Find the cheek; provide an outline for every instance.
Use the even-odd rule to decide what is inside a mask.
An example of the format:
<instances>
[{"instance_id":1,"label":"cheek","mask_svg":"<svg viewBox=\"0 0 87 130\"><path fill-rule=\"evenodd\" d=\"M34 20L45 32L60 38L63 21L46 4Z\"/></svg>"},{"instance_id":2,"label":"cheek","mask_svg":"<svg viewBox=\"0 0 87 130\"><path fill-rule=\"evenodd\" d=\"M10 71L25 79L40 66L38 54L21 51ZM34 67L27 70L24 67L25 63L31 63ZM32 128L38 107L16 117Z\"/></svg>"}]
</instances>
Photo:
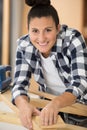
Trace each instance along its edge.
<instances>
[{"instance_id":1,"label":"cheek","mask_svg":"<svg viewBox=\"0 0 87 130\"><path fill-rule=\"evenodd\" d=\"M56 37L58 37L54 34L50 36L50 40L55 41L56 41Z\"/></svg>"},{"instance_id":2,"label":"cheek","mask_svg":"<svg viewBox=\"0 0 87 130\"><path fill-rule=\"evenodd\" d=\"M36 40L36 37L34 35L30 35L30 40L31 42Z\"/></svg>"}]
</instances>

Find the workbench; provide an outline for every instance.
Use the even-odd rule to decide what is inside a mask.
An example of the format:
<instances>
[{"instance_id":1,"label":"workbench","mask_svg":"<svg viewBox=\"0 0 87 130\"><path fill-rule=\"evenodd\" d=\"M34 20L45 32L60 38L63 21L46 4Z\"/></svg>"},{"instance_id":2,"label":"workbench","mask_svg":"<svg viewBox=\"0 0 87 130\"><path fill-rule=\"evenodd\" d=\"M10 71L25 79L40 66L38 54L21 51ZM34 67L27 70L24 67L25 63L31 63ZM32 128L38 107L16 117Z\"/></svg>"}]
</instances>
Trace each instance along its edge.
<instances>
[{"instance_id":1,"label":"workbench","mask_svg":"<svg viewBox=\"0 0 87 130\"><path fill-rule=\"evenodd\" d=\"M19 118L19 112L16 106L14 106L11 102L11 92L9 89L8 91L4 92L6 93L0 94L0 101L4 101L10 108L14 113L7 112L3 111L0 110L0 122L5 122L14 124L22 126L22 125ZM51 130L49 129L54 130L79 130L77 129L82 130L87 130L87 128L74 125L68 124L65 123L59 115L59 117L57 122L58 123L50 126L41 126L39 122L39 118L37 115L35 118L34 116L32 120L33 122L34 130ZM68 106L64 108L61 109L60 112L64 112L74 114L80 115L87 116L87 106L82 104L76 103L71 106ZM31 98L30 103L37 107L43 108L46 104L50 102L49 100L46 100L38 98ZM34 90L30 90L31 93L36 94L40 96L41 96L51 99L55 97L56 96L47 93L41 92L35 90L34 92Z\"/></svg>"}]
</instances>

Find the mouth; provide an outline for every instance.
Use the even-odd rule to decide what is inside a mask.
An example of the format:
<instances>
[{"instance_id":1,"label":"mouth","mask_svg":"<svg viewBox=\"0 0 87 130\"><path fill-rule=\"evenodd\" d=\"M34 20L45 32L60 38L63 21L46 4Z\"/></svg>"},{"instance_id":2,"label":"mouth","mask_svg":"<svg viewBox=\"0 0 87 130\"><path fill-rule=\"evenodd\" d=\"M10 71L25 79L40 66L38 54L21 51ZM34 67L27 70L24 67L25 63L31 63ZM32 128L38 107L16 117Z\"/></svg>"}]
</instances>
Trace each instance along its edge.
<instances>
[{"instance_id":1,"label":"mouth","mask_svg":"<svg viewBox=\"0 0 87 130\"><path fill-rule=\"evenodd\" d=\"M41 42L37 43L41 46L47 46L49 42L39 43Z\"/></svg>"}]
</instances>

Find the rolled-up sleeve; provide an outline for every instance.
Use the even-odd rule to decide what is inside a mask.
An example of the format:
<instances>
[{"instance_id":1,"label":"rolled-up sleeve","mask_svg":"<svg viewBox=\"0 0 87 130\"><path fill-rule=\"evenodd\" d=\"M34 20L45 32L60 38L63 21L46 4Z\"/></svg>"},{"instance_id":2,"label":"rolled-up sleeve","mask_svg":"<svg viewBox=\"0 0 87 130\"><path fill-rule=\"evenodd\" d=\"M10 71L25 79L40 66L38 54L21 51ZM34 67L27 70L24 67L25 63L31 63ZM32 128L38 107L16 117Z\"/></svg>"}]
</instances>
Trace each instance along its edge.
<instances>
[{"instance_id":1,"label":"rolled-up sleeve","mask_svg":"<svg viewBox=\"0 0 87 130\"><path fill-rule=\"evenodd\" d=\"M87 47L85 43L84 39L78 31L72 38L71 43L69 47L70 54L71 58L71 84L66 90L67 92L71 92L72 93L77 97L84 95L85 91L87 91Z\"/></svg>"},{"instance_id":2,"label":"rolled-up sleeve","mask_svg":"<svg viewBox=\"0 0 87 130\"><path fill-rule=\"evenodd\" d=\"M28 96L28 90L29 86L30 82L29 84L29 80L31 77L31 70L30 72L31 68L27 62L24 55L25 54L24 50L22 50L18 45L16 55L16 62L14 74L14 83L12 91L12 103L15 104L15 98L18 96L23 95Z\"/></svg>"}]
</instances>

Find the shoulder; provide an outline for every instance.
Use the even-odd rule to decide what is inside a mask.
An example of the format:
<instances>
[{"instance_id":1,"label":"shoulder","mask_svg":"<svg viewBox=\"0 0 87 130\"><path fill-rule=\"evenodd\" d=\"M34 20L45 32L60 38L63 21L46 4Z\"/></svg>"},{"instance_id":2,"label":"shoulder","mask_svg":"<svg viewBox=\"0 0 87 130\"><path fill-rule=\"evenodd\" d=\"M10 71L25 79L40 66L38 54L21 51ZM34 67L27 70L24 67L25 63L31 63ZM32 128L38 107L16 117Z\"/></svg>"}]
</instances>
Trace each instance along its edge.
<instances>
[{"instance_id":1,"label":"shoulder","mask_svg":"<svg viewBox=\"0 0 87 130\"><path fill-rule=\"evenodd\" d=\"M24 55L28 60L30 56L31 58L33 53L34 55L37 50L36 49L31 42L30 39L29 35L25 35L21 37L17 40L17 54L18 52L24 54Z\"/></svg>"},{"instance_id":2,"label":"shoulder","mask_svg":"<svg viewBox=\"0 0 87 130\"><path fill-rule=\"evenodd\" d=\"M77 37L81 36L81 34L77 29L68 27L67 25L61 25L60 34L61 35L65 37L69 37L73 36Z\"/></svg>"},{"instance_id":3,"label":"shoulder","mask_svg":"<svg viewBox=\"0 0 87 130\"><path fill-rule=\"evenodd\" d=\"M80 31L74 28L71 28L66 25L61 25L60 34L64 39L67 38L70 40L74 39L72 38L76 38L80 39L80 38L84 39Z\"/></svg>"},{"instance_id":4,"label":"shoulder","mask_svg":"<svg viewBox=\"0 0 87 130\"><path fill-rule=\"evenodd\" d=\"M24 48L26 48L28 46L32 45L30 41L29 35L27 34L25 35L24 35L17 39L17 46Z\"/></svg>"},{"instance_id":5,"label":"shoulder","mask_svg":"<svg viewBox=\"0 0 87 130\"><path fill-rule=\"evenodd\" d=\"M58 49L57 50L61 49L60 50L61 53L61 51L65 53L70 52L71 54L72 49L77 51L78 49L78 51L82 50L86 48L86 43L83 36L82 35L77 29L71 28L66 25L61 25L60 31L58 36L57 39L57 44L56 45Z\"/></svg>"},{"instance_id":6,"label":"shoulder","mask_svg":"<svg viewBox=\"0 0 87 130\"><path fill-rule=\"evenodd\" d=\"M65 43L69 45L71 45L72 42L74 44L75 42L75 45L83 45L85 48L86 45L83 35L76 29L68 27L67 25L61 25L61 27L58 38L62 39L63 41L63 43Z\"/></svg>"}]
</instances>

